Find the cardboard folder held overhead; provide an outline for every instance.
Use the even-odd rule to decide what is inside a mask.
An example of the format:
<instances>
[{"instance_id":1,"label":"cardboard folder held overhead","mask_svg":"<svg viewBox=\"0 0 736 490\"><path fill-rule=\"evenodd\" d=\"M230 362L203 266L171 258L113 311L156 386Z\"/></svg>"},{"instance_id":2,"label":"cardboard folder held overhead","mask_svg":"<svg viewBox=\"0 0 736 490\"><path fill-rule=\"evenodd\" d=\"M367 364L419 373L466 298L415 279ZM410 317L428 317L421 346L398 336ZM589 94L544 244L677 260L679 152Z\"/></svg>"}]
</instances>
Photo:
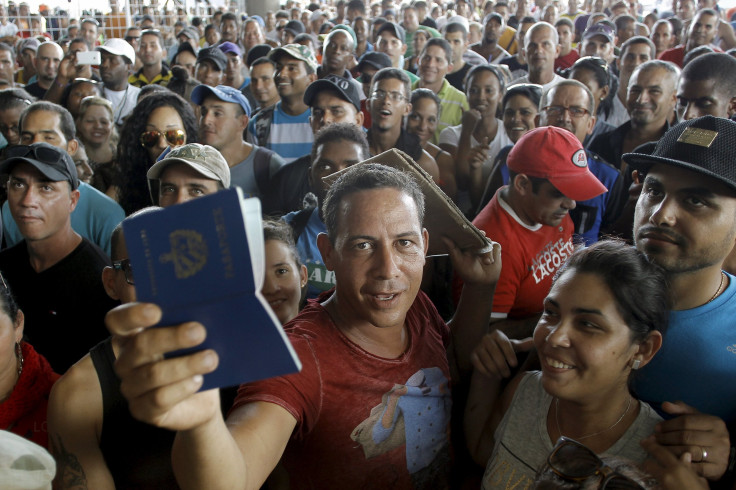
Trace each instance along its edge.
<instances>
[{"instance_id":1,"label":"cardboard folder held overhead","mask_svg":"<svg viewBox=\"0 0 736 490\"><path fill-rule=\"evenodd\" d=\"M433 180L431 176L426 172L407 154L397 149L391 149L358 164L372 163L385 165L405 172L413 176L423 191L425 198L425 212L424 225L430 235L428 255L438 255L447 254L448 250L440 237L445 236L451 239L463 250L471 250L476 249L483 253L491 249L492 243L486 236L469 221L451 199L440 188ZM323 178L325 182L331 185L348 169L346 169Z\"/></svg>"}]
</instances>

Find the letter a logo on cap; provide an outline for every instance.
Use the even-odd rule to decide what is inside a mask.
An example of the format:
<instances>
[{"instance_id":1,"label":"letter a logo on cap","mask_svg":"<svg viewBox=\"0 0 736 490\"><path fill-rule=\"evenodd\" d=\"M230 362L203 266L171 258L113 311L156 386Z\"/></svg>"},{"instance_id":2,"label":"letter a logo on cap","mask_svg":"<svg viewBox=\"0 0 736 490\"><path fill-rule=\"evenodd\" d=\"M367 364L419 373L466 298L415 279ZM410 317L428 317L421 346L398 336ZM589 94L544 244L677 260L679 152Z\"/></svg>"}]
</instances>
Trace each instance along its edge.
<instances>
[{"instance_id":1,"label":"letter a logo on cap","mask_svg":"<svg viewBox=\"0 0 736 490\"><path fill-rule=\"evenodd\" d=\"M587 156L584 150L580 149L573 154L572 159L572 163L578 167L583 168L587 166Z\"/></svg>"}]
</instances>

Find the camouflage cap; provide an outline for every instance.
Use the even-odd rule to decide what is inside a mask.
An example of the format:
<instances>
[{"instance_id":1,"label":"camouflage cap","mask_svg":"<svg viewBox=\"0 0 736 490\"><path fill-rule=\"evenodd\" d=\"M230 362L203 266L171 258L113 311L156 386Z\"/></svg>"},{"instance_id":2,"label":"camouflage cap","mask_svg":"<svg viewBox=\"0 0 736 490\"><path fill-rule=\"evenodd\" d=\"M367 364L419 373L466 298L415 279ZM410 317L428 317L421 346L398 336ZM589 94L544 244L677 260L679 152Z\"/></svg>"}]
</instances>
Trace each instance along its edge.
<instances>
[{"instance_id":1,"label":"camouflage cap","mask_svg":"<svg viewBox=\"0 0 736 490\"><path fill-rule=\"evenodd\" d=\"M286 55L304 62L314 71L316 71L318 64L313 52L308 47L298 44L287 44L287 45L273 49L268 54L268 58L274 61L276 61L284 55Z\"/></svg>"}]
</instances>

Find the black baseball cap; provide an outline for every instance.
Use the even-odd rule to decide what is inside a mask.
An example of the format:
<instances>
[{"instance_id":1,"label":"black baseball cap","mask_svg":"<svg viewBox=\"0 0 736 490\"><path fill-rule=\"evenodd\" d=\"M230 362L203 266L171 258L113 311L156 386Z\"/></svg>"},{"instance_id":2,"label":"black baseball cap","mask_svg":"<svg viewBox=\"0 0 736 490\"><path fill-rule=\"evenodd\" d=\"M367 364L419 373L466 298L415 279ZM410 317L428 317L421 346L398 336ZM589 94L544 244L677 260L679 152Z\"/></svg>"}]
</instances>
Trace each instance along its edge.
<instances>
[{"instance_id":1,"label":"black baseball cap","mask_svg":"<svg viewBox=\"0 0 736 490\"><path fill-rule=\"evenodd\" d=\"M335 75L327 75L325 78L319 79L311 83L307 88L304 95L303 100L305 104L311 107L312 102L316 95L322 91L327 90L335 91L339 93L343 99L354 105L359 112L360 110L360 96L355 83L345 78Z\"/></svg>"},{"instance_id":2,"label":"black baseball cap","mask_svg":"<svg viewBox=\"0 0 736 490\"><path fill-rule=\"evenodd\" d=\"M68 181L73 191L79 187L79 180L75 164L67 152L44 142L27 145L9 146L5 151L5 160L0 163L0 173L9 174L13 167L19 163L28 163L34 167L52 182Z\"/></svg>"},{"instance_id":3,"label":"black baseball cap","mask_svg":"<svg viewBox=\"0 0 736 490\"><path fill-rule=\"evenodd\" d=\"M366 65L371 66L379 70L383 68L391 67L392 65L391 59L386 54L381 52L372 51L363 54L360 58L357 67L358 72L362 72Z\"/></svg>"},{"instance_id":4,"label":"black baseball cap","mask_svg":"<svg viewBox=\"0 0 736 490\"><path fill-rule=\"evenodd\" d=\"M733 162L733 150L736 146L736 122L723 118L711 116L705 116L677 124L668 130L659 141L651 154L641 152L627 153L622 156L623 160L633 168L645 173L656 164L662 164L676 166L717 179L736 191L736 166Z\"/></svg>"},{"instance_id":5,"label":"black baseball cap","mask_svg":"<svg viewBox=\"0 0 736 490\"><path fill-rule=\"evenodd\" d=\"M250 67L254 61L262 57L267 56L272 49L271 45L265 44L260 44L252 47L247 53L245 61L245 64Z\"/></svg>"},{"instance_id":6,"label":"black baseball cap","mask_svg":"<svg viewBox=\"0 0 736 490\"><path fill-rule=\"evenodd\" d=\"M197 63L198 63L204 60L210 60L215 64L219 71L224 71L227 66L228 59L226 55L216 46L211 46L200 50L197 56Z\"/></svg>"},{"instance_id":7,"label":"black baseball cap","mask_svg":"<svg viewBox=\"0 0 736 490\"><path fill-rule=\"evenodd\" d=\"M401 44L405 44L405 30L398 23L394 22L386 22L381 26L376 34L377 38L383 31L389 31L403 43Z\"/></svg>"},{"instance_id":8,"label":"black baseball cap","mask_svg":"<svg viewBox=\"0 0 736 490\"><path fill-rule=\"evenodd\" d=\"M285 25L284 30L290 31L294 36L301 34L305 32L305 28L302 22L298 20L291 20Z\"/></svg>"}]
</instances>

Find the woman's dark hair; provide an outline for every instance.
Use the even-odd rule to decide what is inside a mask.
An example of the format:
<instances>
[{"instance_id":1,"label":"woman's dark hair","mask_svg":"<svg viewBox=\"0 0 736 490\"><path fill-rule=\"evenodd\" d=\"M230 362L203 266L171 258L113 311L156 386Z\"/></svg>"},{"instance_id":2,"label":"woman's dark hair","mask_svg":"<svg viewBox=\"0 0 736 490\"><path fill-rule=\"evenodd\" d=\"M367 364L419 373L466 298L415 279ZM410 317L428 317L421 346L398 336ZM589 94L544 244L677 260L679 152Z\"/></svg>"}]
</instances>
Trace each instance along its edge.
<instances>
[{"instance_id":1,"label":"woman's dark hair","mask_svg":"<svg viewBox=\"0 0 736 490\"><path fill-rule=\"evenodd\" d=\"M632 339L635 343L644 341L652 331L660 331L663 335L667 327L671 304L669 286L663 269L648 260L647 256L620 240L607 239L575 252L563 265L556 274L554 281L569 271L588 273L598 276L605 282L613 295L620 315L631 330Z\"/></svg>"},{"instance_id":2,"label":"woman's dark hair","mask_svg":"<svg viewBox=\"0 0 736 490\"><path fill-rule=\"evenodd\" d=\"M468 72L465 78L464 83L466 90L469 86L469 81L478 73L485 71L493 73L496 77L498 81L500 90L503 93L505 89L505 78L503 74L500 69L493 65L489 64L478 64L480 65L473 66Z\"/></svg>"},{"instance_id":3,"label":"woman's dark hair","mask_svg":"<svg viewBox=\"0 0 736 490\"><path fill-rule=\"evenodd\" d=\"M588 70L593 74L599 87L609 86L609 92L606 98L600 102L597 113L608 117L613 109L613 99L616 95L618 84L611 83L615 77L610 76L607 64L602 58L590 56L586 56L577 60L567 72L567 78L572 78L573 71L578 70Z\"/></svg>"},{"instance_id":4,"label":"woman's dark hair","mask_svg":"<svg viewBox=\"0 0 736 490\"><path fill-rule=\"evenodd\" d=\"M74 88L80 84L87 83L93 86L97 91L97 96L102 96L102 90L103 86L102 83L92 79L80 78L75 78L64 90L59 105L67 109L68 98Z\"/></svg>"},{"instance_id":5,"label":"woman's dark hair","mask_svg":"<svg viewBox=\"0 0 736 490\"><path fill-rule=\"evenodd\" d=\"M516 84L509 87L503 97L501 107L504 108L509 100L513 97L519 95L523 96L530 100L535 108L538 109L542 94L542 87L541 85L525 83L527 84Z\"/></svg>"},{"instance_id":6,"label":"woman's dark hair","mask_svg":"<svg viewBox=\"0 0 736 490\"><path fill-rule=\"evenodd\" d=\"M189 103L178 95L172 92L159 94L143 98L126 119L121 131L117 154L117 160L122 177L120 189L120 204L128 215L151 204L146 173L154 162L149 161L149 154L140 142L140 136L144 131L150 115L154 110L163 107L170 107L177 111L183 122L187 143L197 142L197 122L196 117Z\"/></svg>"},{"instance_id":7,"label":"woman's dark hair","mask_svg":"<svg viewBox=\"0 0 736 490\"><path fill-rule=\"evenodd\" d=\"M154 94L163 93L170 91L168 88L157 84L149 84L142 87L137 97L137 103L146 97Z\"/></svg>"},{"instance_id":8,"label":"woman's dark hair","mask_svg":"<svg viewBox=\"0 0 736 490\"><path fill-rule=\"evenodd\" d=\"M438 116L441 110L441 102L439 98L432 90L425 88L417 88L412 91L410 100L411 104L415 104L417 102L422 99L429 99L435 102L437 106L438 110Z\"/></svg>"},{"instance_id":9,"label":"woman's dark hair","mask_svg":"<svg viewBox=\"0 0 736 490\"><path fill-rule=\"evenodd\" d=\"M2 311L10 318L14 325L17 321L19 308L17 303L4 278L0 274L0 299Z\"/></svg>"},{"instance_id":10,"label":"woman's dark hair","mask_svg":"<svg viewBox=\"0 0 736 490\"><path fill-rule=\"evenodd\" d=\"M302 264L295 244L294 233L292 227L284 221L275 219L264 219L263 221L264 241L273 240L279 241L285 244L289 250L298 269Z\"/></svg>"}]
</instances>

